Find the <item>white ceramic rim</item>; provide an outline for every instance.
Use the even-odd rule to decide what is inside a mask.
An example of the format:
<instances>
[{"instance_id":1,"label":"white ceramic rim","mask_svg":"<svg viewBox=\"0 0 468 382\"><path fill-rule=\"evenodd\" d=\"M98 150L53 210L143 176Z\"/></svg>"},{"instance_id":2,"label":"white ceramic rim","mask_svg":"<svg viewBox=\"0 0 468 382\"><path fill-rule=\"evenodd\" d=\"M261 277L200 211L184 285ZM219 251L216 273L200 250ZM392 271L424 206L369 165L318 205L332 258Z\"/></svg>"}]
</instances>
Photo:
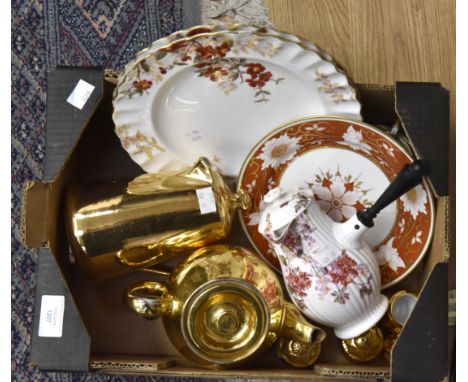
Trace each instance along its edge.
<instances>
[{"instance_id":1,"label":"white ceramic rim","mask_svg":"<svg viewBox=\"0 0 468 382\"><path fill-rule=\"evenodd\" d=\"M200 32L195 35L199 36L213 33L230 32L245 32L257 35L270 34L277 34L283 38L303 45L307 48L315 51L325 60L330 62L336 66L337 70L345 74L353 88L357 88L347 74L329 53L319 46L314 42L300 36L272 26L261 26L250 23L219 23L210 25L204 24L195 26L177 31L167 36L154 41L151 45L139 51L134 58L124 69L124 73L131 62L139 61L143 55L173 43L182 38L187 38L187 34L196 30L209 29L209 31ZM262 29L266 30L266 32L258 32Z\"/></svg>"},{"instance_id":2,"label":"white ceramic rim","mask_svg":"<svg viewBox=\"0 0 468 382\"><path fill-rule=\"evenodd\" d=\"M117 97L119 96L121 87L127 80L128 71L139 61L161 49L169 47L177 42L184 41L190 41L200 38L205 38L222 36L228 34L235 36L251 34L260 37L265 37L279 40L283 44L291 44L297 46L306 52L312 53L318 56L320 62L324 62L332 65L335 71L327 74L337 73L344 77L346 81L346 87L352 90L355 95L355 99L346 101L342 105L349 109L350 105L355 107L356 111L344 113L349 115L345 118L351 119L356 118L362 118L361 112L362 106L358 99L356 87L347 74L332 60L324 58L321 50L311 43L316 48L308 47L299 41L294 41L286 37L281 34L275 35L264 33L259 34L248 31L227 30L207 33L201 33L190 37L171 41L167 46L161 46L153 52L151 49L141 51L136 59L131 61L126 67L118 82L113 95L113 119L117 129L120 126L126 125L126 123L116 123L119 119L118 115L123 112L116 107L118 104ZM127 131L129 137L122 137L117 134L122 145L134 162L138 164L144 171L148 172L149 167L154 163L160 162L162 166L173 163L177 169L190 165L180 158L167 147L162 144L158 133L158 129L151 120L144 124L139 125L139 128L129 128ZM166 150L157 152L154 157L144 156L133 148L134 144L128 149L124 147L123 142L125 138L136 136L141 130L148 138L155 138L158 145ZM170 73L165 79L164 82L170 81L170 79L175 77L179 71ZM147 96L153 99L157 96L158 91L157 89ZM336 108L330 114L336 115L337 111ZM325 99L325 96L319 94L320 98ZM324 107L328 107L326 102L324 102ZM332 101L327 103L333 105ZM164 39L169 40L170 36ZM192 29L201 28L202 27L196 27ZM145 52L145 56L140 54ZM155 170L161 170L161 167ZM235 175L233 174L224 174L227 175ZM327 111L323 113L326 115Z\"/></svg>"}]
</instances>

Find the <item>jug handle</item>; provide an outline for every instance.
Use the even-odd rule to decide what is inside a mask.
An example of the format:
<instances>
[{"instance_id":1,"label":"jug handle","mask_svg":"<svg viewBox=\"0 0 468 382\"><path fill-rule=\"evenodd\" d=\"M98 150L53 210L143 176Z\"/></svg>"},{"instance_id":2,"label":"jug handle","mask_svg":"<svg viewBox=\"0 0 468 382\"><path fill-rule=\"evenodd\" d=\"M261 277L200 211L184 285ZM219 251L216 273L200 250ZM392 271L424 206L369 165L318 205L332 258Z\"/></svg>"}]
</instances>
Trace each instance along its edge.
<instances>
[{"instance_id":1,"label":"jug handle","mask_svg":"<svg viewBox=\"0 0 468 382\"><path fill-rule=\"evenodd\" d=\"M153 281L148 281L146 282L141 282L129 287L126 293L126 301L128 306L140 316L147 319L154 319L163 316L170 316L174 317L180 314L181 308L181 303L168 293L167 288L161 283Z\"/></svg>"},{"instance_id":2,"label":"jug handle","mask_svg":"<svg viewBox=\"0 0 468 382\"><path fill-rule=\"evenodd\" d=\"M166 277L169 277L171 273L168 271L163 270L158 268L155 267L157 266L152 266L154 267L140 269L142 271L155 274Z\"/></svg>"},{"instance_id":3,"label":"jug handle","mask_svg":"<svg viewBox=\"0 0 468 382\"><path fill-rule=\"evenodd\" d=\"M129 267L140 268L149 267L158 262L164 259L160 259L163 255L157 246L151 246L145 247L141 246L127 249L123 249L115 253L115 257L118 263L125 266ZM132 261L128 260L127 255L133 252L142 253L150 253L157 252L153 256L145 260L141 261ZM161 273L167 275L167 272L154 270L157 273Z\"/></svg>"}]
</instances>

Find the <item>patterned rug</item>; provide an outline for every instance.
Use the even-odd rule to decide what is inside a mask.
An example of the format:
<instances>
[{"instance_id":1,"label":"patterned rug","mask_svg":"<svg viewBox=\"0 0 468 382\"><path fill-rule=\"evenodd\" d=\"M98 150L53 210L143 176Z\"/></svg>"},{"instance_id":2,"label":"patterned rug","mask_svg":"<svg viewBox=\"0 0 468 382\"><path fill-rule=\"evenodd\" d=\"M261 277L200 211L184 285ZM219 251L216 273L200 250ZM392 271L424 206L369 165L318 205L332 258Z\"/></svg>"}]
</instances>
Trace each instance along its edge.
<instances>
[{"instance_id":1,"label":"patterned rug","mask_svg":"<svg viewBox=\"0 0 468 382\"><path fill-rule=\"evenodd\" d=\"M29 353L34 305L37 251L22 247L20 236L20 213L22 201L22 188L27 180L42 178L45 140L46 76L47 69L62 65L69 66L97 66L120 69L141 49L157 38L189 26L199 24L198 0L44 0L40 1L26 0L13 0L11 25L12 95L11 111L12 115L12 225L11 248L12 281L11 290L12 312L11 368L13 381L139 381L163 379L140 377L118 377L71 373L47 373L37 370L29 361Z\"/></svg>"}]
</instances>

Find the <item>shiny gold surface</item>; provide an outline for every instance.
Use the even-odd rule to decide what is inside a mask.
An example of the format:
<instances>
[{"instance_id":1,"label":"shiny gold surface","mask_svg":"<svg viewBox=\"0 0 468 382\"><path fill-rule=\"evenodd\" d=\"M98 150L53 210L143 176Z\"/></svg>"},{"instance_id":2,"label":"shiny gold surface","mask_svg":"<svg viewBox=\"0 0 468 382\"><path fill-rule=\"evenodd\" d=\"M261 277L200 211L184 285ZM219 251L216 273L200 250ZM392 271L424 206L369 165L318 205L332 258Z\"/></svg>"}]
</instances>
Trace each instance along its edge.
<instances>
[{"instance_id":1,"label":"shiny gold surface","mask_svg":"<svg viewBox=\"0 0 468 382\"><path fill-rule=\"evenodd\" d=\"M196 251L177 266L168 280L166 286L153 282L141 283L128 289L127 297L128 304L136 313L146 318L155 318L162 315L167 333L176 348L189 359L201 365L213 368L231 367L237 365L270 346L281 337L291 338L311 344L318 344L327 336L323 330L308 323L293 305L285 301L281 284L275 273L266 264L250 251L241 247L233 247L225 245L212 245Z\"/></svg>"},{"instance_id":2,"label":"shiny gold surface","mask_svg":"<svg viewBox=\"0 0 468 382\"><path fill-rule=\"evenodd\" d=\"M365 362L370 361L377 357L382 352L383 346L383 336L381 330L376 326L373 327L359 336L341 341L342 347L346 355L350 358L355 361Z\"/></svg>"},{"instance_id":3,"label":"shiny gold surface","mask_svg":"<svg viewBox=\"0 0 468 382\"><path fill-rule=\"evenodd\" d=\"M304 368L313 365L318 358L321 352L321 342L317 343L306 343L290 338L283 337L285 338L280 338L276 345L276 352L279 357L292 366L300 368Z\"/></svg>"},{"instance_id":4,"label":"shiny gold surface","mask_svg":"<svg viewBox=\"0 0 468 382\"><path fill-rule=\"evenodd\" d=\"M391 334L386 337L385 338L383 345L383 353L388 362L391 358L391 353L399 334L400 333L396 332Z\"/></svg>"},{"instance_id":5,"label":"shiny gold surface","mask_svg":"<svg viewBox=\"0 0 468 382\"><path fill-rule=\"evenodd\" d=\"M396 306L401 299L407 298L411 297L417 300L417 295L412 293L402 290L395 293L389 297L389 303L386 315L380 320L379 324L388 334L396 333L396 334L400 333L405 322L400 322L397 315L395 311ZM409 316L410 312L406 315Z\"/></svg>"},{"instance_id":6,"label":"shiny gold surface","mask_svg":"<svg viewBox=\"0 0 468 382\"><path fill-rule=\"evenodd\" d=\"M95 279L111 278L136 269L153 266L173 256L205 245L224 238L231 228L233 208L249 208L251 202L246 192L232 193L207 159L201 158L192 168L176 173L146 174L138 177L129 182L123 181L98 185L76 186L68 190L66 197L66 219L68 236L78 264L88 275ZM202 214L196 190L202 188L212 188L216 205L216 212Z\"/></svg>"},{"instance_id":7,"label":"shiny gold surface","mask_svg":"<svg viewBox=\"0 0 468 382\"><path fill-rule=\"evenodd\" d=\"M181 312L181 304L170 296L166 288L163 284L155 282L144 282L130 289L127 293L127 304L140 315L148 319L153 319L158 317L161 315L166 315L176 317Z\"/></svg>"},{"instance_id":8,"label":"shiny gold surface","mask_svg":"<svg viewBox=\"0 0 468 382\"><path fill-rule=\"evenodd\" d=\"M182 334L189 348L200 357L214 363L225 364L235 363L246 359L261 348L269 331L269 312L267 304L258 290L246 281L234 279L216 279L205 284L194 293L190 297L186 302L187 307L182 314Z\"/></svg>"}]
</instances>

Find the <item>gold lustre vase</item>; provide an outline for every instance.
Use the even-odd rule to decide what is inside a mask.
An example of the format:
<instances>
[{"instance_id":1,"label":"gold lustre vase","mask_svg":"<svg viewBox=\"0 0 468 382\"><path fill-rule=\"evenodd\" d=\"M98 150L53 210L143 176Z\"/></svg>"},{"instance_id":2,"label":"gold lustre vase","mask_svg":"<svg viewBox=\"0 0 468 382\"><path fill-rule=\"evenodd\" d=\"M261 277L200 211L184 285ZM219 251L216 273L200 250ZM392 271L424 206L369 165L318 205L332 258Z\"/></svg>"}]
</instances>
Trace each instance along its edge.
<instances>
[{"instance_id":1,"label":"gold lustre vase","mask_svg":"<svg viewBox=\"0 0 468 382\"><path fill-rule=\"evenodd\" d=\"M185 251L195 249L224 238L230 230L234 208L248 209L251 201L244 191L233 194L223 180L219 173L214 170L207 159L201 158L192 168L176 173L145 174L130 181L115 181L99 184L75 185L68 190L66 196L66 224L69 240L78 265L92 278L98 280L114 277L138 269L150 267Z\"/></svg>"},{"instance_id":2,"label":"gold lustre vase","mask_svg":"<svg viewBox=\"0 0 468 382\"><path fill-rule=\"evenodd\" d=\"M165 285L152 281L140 283L129 288L127 295L128 306L143 318L156 318L162 316L167 333L176 348L191 361L203 366L213 368L226 368L236 366L253 358L281 338L292 339L316 350L308 352L315 358L308 362L301 359L301 365L309 365L319 356L321 343L326 335L323 330L308 323L291 303L285 301L281 285L275 273L262 261L245 248L221 245L213 245L196 251L176 267ZM296 359L295 352L283 357L283 352L289 350L285 347L276 347L280 357L293 364Z\"/></svg>"}]
</instances>

